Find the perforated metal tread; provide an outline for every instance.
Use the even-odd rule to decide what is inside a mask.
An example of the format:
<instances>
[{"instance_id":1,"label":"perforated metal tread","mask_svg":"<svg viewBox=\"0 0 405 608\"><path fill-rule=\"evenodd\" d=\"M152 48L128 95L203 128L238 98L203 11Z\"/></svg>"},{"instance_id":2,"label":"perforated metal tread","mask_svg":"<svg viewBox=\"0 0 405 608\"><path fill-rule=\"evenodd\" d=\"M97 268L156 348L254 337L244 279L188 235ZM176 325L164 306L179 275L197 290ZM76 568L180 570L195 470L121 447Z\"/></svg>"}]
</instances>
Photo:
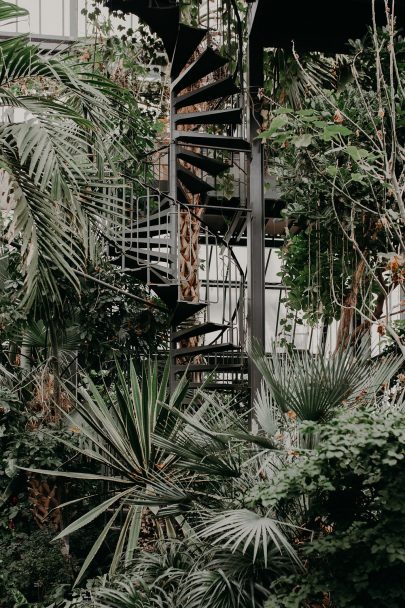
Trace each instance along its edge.
<instances>
[{"instance_id":1,"label":"perforated metal tread","mask_svg":"<svg viewBox=\"0 0 405 608\"><path fill-rule=\"evenodd\" d=\"M176 94L185 88L195 83L199 80L220 68L224 66L228 63L228 59L224 57L209 47L172 83L172 89Z\"/></svg>"}]
</instances>

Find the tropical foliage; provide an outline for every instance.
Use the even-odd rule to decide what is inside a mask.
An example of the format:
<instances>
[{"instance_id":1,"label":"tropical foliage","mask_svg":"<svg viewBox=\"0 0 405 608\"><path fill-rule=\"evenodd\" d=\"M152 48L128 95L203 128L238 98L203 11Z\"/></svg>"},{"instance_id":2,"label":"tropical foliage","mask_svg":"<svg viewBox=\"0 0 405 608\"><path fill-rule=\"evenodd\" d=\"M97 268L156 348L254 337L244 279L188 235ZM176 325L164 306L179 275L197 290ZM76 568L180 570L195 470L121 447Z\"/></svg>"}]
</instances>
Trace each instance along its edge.
<instances>
[{"instance_id":1,"label":"tropical foliage","mask_svg":"<svg viewBox=\"0 0 405 608\"><path fill-rule=\"evenodd\" d=\"M191 391L186 374L173 389L165 349L170 323L164 306L133 278L111 264L105 228L123 209L123 190L143 194L144 158L154 146L168 107L164 80L144 77L165 67L161 45L143 24L135 31L102 19L99 0L93 0L85 12L94 28L94 41L81 41L66 52L45 53L23 34L0 42L0 192L2 196L0 282L0 608L353 608L402 608L405 604L403 536L405 532L404 489L405 376L402 320L380 330L389 334L377 356L371 355L365 330L382 318L391 291L403 289L403 75L403 41L391 26L351 45L347 55L334 60L315 54L302 57L276 49L267 52L261 138L266 145L268 169L282 187L287 228L282 273L290 309L301 311L308 322L340 320L337 349L329 357L275 347L268 357L253 343L249 355L264 379L249 412L244 395L216 394L207 386ZM0 0L0 23L27 15L24 9ZM196 25L200 3L183 3L187 24ZM236 30L226 32L231 50L239 38Z\"/></svg>"},{"instance_id":2,"label":"tropical foliage","mask_svg":"<svg viewBox=\"0 0 405 608\"><path fill-rule=\"evenodd\" d=\"M374 408L345 413L321 430L318 449L275 477L268 485L261 484L252 493L252 500L268 508L275 507L279 514L295 512L298 521L311 530L312 538L303 534L300 538L302 557L307 562L307 575L298 577L286 577L275 582L272 588L273 596L266 604L267 608L320 605L356 608L392 606L398 608L403 605L405 595L404 576L405 553L402 541L405 523L404 504L404 477L405 473L403 447L405 424L403 406L395 408ZM308 425L308 433L315 429Z\"/></svg>"},{"instance_id":3,"label":"tropical foliage","mask_svg":"<svg viewBox=\"0 0 405 608\"><path fill-rule=\"evenodd\" d=\"M403 253L404 249L402 225L404 220L403 195L403 134L402 125L404 78L403 42L391 24L381 32L370 31L367 41L353 43L345 70L351 75L345 85L329 91L313 82L309 69L300 64L303 76L311 94L298 111L284 104L274 109L269 126L260 136L271 143L275 154L269 161L271 169L278 177L286 204L284 213L288 220L288 232L283 255L282 279L289 289L288 302L295 310L304 310L307 320L315 322L322 318L327 322L341 317L340 343L347 340L354 311L363 316L360 332L382 316L385 303L391 291L402 284ZM389 65L397 67L390 72ZM381 86L387 94L381 94Z\"/></svg>"},{"instance_id":4,"label":"tropical foliage","mask_svg":"<svg viewBox=\"0 0 405 608\"><path fill-rule=\"evenodd\" d=\"M84 441L76 450L102 465L108 474L54 471L55 476L108 483L104 490L97 492L97 504L64 529L59 536L73 535L84 526L98 523L99 534L78 575L78 583L118 521L122 521L111 557L110 580L95 582L90 594L100 606L225 606L279 606L346 605L367 606L370 599L382 606L378 583L373 587L366 582L382 564L388 581L400 574L402 554L393 525L400 503L393 499L402 478L402 391L388 399L382 390L396 372L402 357L374 361L371 375L365 358L356 369L354 352L337 353L328 366L321 357L306 361L291 357L288 368L295 381L291 388L274 374L280 364L276 354L268 361L257 356L256 363L264 372L265 383L256 403L262 429L253 435L246 430L245 422L232 411L232 403L225 405L203 392L188 405L182 404L188 388L184 380L169 402L166 387L167 367L160 383L157 366L150 364L140 379L131 365L128 378L120 369L115 390L107 400L89 381L78 406L81 418L75 420ZM375 559L356 561L357 550L368 552L368 539L375 544ZM402 582L395 586L389 583L393 605L400 605ZM357 573L351 590L345 581L351 559L357 564L349 567ZM392 544L379 543L393 529ZM87 606L84 592L76 598L79 605ZM314 416L314 403L321 405ZM334 572L340 573L330 584ZM393 557L387 566L388 552Z\"/></svg>"}]
</instances>

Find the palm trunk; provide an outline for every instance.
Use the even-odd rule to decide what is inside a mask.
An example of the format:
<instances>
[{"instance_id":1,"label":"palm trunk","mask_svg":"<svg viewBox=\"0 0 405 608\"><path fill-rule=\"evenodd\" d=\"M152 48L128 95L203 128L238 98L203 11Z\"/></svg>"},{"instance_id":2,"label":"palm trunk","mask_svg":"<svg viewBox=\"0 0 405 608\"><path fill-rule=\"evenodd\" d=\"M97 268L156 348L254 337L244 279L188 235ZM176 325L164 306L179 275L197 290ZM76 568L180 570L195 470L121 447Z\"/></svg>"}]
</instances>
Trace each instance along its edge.
<instances>
[{"instance_id":1,"label":"palm trunk","mask_svg":"<svg viewBox=\"0 0 405 608\"><path fill-rule=\"evenodd\" d=\"M352 323L357 303L359 290L364 272L365 268L365 264L364 260L361 260L358 265L352 277L352 285L351 290L344 300L338 331L337 338L336 351L347 346L351 331Z\"/></svg>"}]
</instances>

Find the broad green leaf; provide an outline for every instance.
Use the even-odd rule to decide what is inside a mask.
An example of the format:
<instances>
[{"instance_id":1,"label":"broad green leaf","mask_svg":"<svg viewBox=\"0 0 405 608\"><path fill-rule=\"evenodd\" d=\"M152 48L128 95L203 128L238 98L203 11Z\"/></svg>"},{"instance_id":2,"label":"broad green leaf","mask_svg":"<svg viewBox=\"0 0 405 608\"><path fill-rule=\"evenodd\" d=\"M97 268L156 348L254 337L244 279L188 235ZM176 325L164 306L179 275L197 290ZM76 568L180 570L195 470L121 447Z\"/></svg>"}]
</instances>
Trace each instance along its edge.
<instances>
[{"instance_id":1,"label":"broad green leaf","mask_svg":"<svg viewBox=\"0 0 405 608\"><path fill-rule=\"evenodd\" d=\"M269 129L261 133L258 137L263 140L271 137L278 131L287 125L289 121L289 115L283 114L275 117L271 122Z\"/></svg>"},{"instance_id":2,"label":"broad green leaf","mask_svg":"<svg viewBox=\"0 0 405 608\"><path fill-rule=\"evenodd\" d=\"M351 173L351 181L357 182L360 183L364 183L365 177L363 174L357 173Z\"/></svg>"},{"instance_id":3,"label":"broad green leaf","mask_svg":"<svg viewBox=\"0 0 405 608\"><path fill-rule=\"evenodd\" d=\"M344 149L350 157L354 160L358 162L364 160L373 158L373 154L366 150L365 149L354 146L346 146Z\"/></svg>"},{"instance_id":4,"label":"broad green leaf","mask_svg":"<svg viewBox=\"0 0 405 608\"><path fill-rule=\"evenodd\" d=\"M292 139L292 143L298 148L307 147L311 145L313 138L314 137L310 134L304 134L297 136Z\"/></svg>"},{"instance_id":5,"label":"broad green leaf","mask_svg":"<svg viewBox=\"0 0 405 608\"><path fill-rule=\"evenodd\" d=\"M346 127L342 125L335 124L333 125L326 125L321 136L324 141L330 141L338 136L347 136L352 134L352 131Z\"/></svg>"},{"instance_id":6,"label":"broad green leaf","mask_svg":"<svg viewBox=\"0 0 405 608\"><path fill-rule=\"evenodd\" d=\"M333 177L335 177L338 175L339 171L338 167L334 166L335 165L331 165L325 168L327 169L325 170L327 174Z\"/></svg>"}]
</instances>

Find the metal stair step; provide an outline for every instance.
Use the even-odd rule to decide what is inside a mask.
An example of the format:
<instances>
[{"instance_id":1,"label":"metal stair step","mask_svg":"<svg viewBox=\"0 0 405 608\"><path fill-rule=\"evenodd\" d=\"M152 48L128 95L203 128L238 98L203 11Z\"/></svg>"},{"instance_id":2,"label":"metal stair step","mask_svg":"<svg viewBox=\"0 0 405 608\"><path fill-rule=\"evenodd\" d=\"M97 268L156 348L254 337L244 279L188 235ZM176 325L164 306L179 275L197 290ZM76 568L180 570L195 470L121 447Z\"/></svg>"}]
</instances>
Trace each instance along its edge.
<instances>
[{"instance_id":1,"label":"metal stair step","mask_svg":"<svg viewBox=\"0 0 405 608\"><path fill-rule=\"evenodd\" d=\"M237 108L235 109L215 110L203 112L199 112L181 113L176 115L175 120L176 125L188 125L192 124L199 125L212 125L216 124L223 125L237 125L242 123L242 108Z\"/></svg>"},{"instance_id":2,"label":"metal stair step","mask_svg":"<svg viewBox=\"0 0 405 608\"><path fill-rule=\"evenodd\" d=\"M177 158L186 162L196 167L201 169L207 173L215 177L220 174L229 169L232 165L210 157L206 155L196 153L188 150L184 148L179 147L177 154Z\"/></svg>"},{"instance_id":3,"label":"metal stair step","mask_svg":"<svg viewBox=\"0 0 405 608\"><path fill-rule=\"evenodd\" d=\"M241 363L223 363L219 362L216 364L193 364L177 365L173 366L173 371L177 374L184 373L185 371L194 372L210 372L214 371L219 372L239 372L244 370L245 366Z\"/></svg>"},{"instance_id":4,"label":"metal stair step","mask_svg":"<svg viewBox=\"0 0 405 608\"><path fill-rule=\"evenodd\" d=\"M195 346L197 347L187 347L173 350L171 354L175 358L181 356L193 356L199 354L214 354L218 353L236 351L240 350L240 347L235 345L231 343L214 343L214 344Z\"/></svg>"},{"instance_id":5,"label":"metal stair step","mask_svg":"<svg viewBox=\"0 0 405 608\"><path fill-rule=\"evenodd\" d=\"M122 266L122 258L124 258L124 267L130 270L146 270L146 260L142 258L132 254L128 251L123 252L116 249L112 250L110 246L109 253L110 261L115 266ZM160 265L156 263L158 260L154 258L153 263L149 263L148 266L151 270L151 272L162 273L167 276L174 276L174 270L166 265Z\"/></svg>"},{"instance_id":6,"label":"metal stair step","mask_svg":"<svg viewBox=\"0 0 405 608\"><path fill-rule=\"evenodd\" d=\"M203 180L198 177L193 173L182 166L183 165L178 164L177 169L177 175L185 187L193 194L203 194L215 189L213 185L208 184Z\"/></svg>"},{"instance_id":7,"label":"metal stair step","mask_svg":"<svg viewBox=\"0 0 405 608\"><path fill-rule=\"evenodd\" d=\"M185 71L180 74L172 84L172 89L176 94L185 88L195 83L209 74L226 65L230 61L209 47L185 70Z\"/></svg>"},{"instance_id":8,"label":"metal stair step","mask_svg":"<svg viewBox=\"0 0 405 608\"><path fill-rule=\"evenodd\" d=\"M105 4L110 10L117 11L121 11L127 14L131 13L140 17L161 40L170 59L172 58L176 46L178 30L179 30L180 10L178 5L169 0L154 0L152 8L150 0L138 0L135 2L129 2L125 0L106 0Z\"/></svg>"},{"instance_id":9,"label":"metal stair step","mask_svg":"<svg viewBox=\"0 0 405 608\"><path fill-rule=\"evenodd\" d=\"M184 205L189 205L190 203L185 191L179 182L178 184L177 182L177 200Z\"/></svg>"},{"instance_id":10,"label":"metal stair step","mask_svg":"<svg viewBox=\"0 0 405 608\"><path fill-rule=\"evenodd\" d=\"M177 109L213 100L230 96L239 92L239 89L231 76L225 78L201 87L195 90L175 98L173 103L175 108Z\"/></svg>"},{"instance_id":11,"label":"metal stair step","mask_svg":"<svg viewBox=\"0 0 405 608\"><path fill-rule=\"evenodd\" d=\"M150 282L150 287L156 294L167 306L169 310L173 308L174 304L177 302L178 298L179 287L178 284L164 284L158 285Z\"/></svg>"},{"instance_id":12,"label":"metal stair step","mask_svg":"<svg viewBox=\"0 0 405 608\"><path fill-rule=\"evenodd\" d=\"M193 133L176 131L174 135L176 141L180 144L197 147L206 148L227 150L245 152L249 152L251 148L250 143L241 138L231 137L220 135L212 135L204 133Z\"/></svg>"},{"instance_id":13,"label":"metal stair step","mask_svg":"<svg viewBox=\"0 0 405 608\"><path fill-rule=\"evenodd\" d=\"M247 383L245 384L232 382L231 384L229 381L226 383L210 383L204 384L204 390L221 391L240 391L248 389ZM191 389L198 389L202 387L203 383L194 383L192 382L187 385Z\"/></svg>"},{"instance_id":14,"label":"metal stair step","mask_svg":"<svg viewBox=\"0 0 405 608\"><path fill-rule=\"evenodd\" d=\"M224 332L230 326L212 322L207 322L200 325L196 325L191 327L182 329L172 334L171 340L176 342L181 340L204 335L218 331Z\"/></svg>"},{"instance_id":15,"label":"metal stair step","mask_svg":"<svg viewBox=\"0 0 405 608\"><path fill-rule=\"evenodd\" d=\"M126 257L136 260L141 264L149 260L154 261L162 260L175 262L178 258L169 252L153 250L154 249L145 249L131 248L129 247L125 250L115 249L116 253L111 255L123 255Z\"/></svg>"},{"instance_id":16,"label":"metal stair step","mask_svg":"<svg viewBox=\"0 0 405 608\"><path fill-rule=\"evenodd\" d=\"M206 35L208 31L207 29L200 28L189 26L184 24L180 24L177 33L177 39L172 60L171 73L171 78L175 80L186 65L188 60L193 54ZM168 23L166 27L170 27Z\"/></svg>"},{"instance_id":17,"label":"metal stair step","mask_svg":"<svg viewBox=\"0 0 405 608\"><path fill-rule=\"evenodd\" d=\"M172 315L172 325L176 327L189 318L205 308L206 308L207 304L201 302L195 303L184 301L178 301Z\"/></svg>"}]
</instances>

